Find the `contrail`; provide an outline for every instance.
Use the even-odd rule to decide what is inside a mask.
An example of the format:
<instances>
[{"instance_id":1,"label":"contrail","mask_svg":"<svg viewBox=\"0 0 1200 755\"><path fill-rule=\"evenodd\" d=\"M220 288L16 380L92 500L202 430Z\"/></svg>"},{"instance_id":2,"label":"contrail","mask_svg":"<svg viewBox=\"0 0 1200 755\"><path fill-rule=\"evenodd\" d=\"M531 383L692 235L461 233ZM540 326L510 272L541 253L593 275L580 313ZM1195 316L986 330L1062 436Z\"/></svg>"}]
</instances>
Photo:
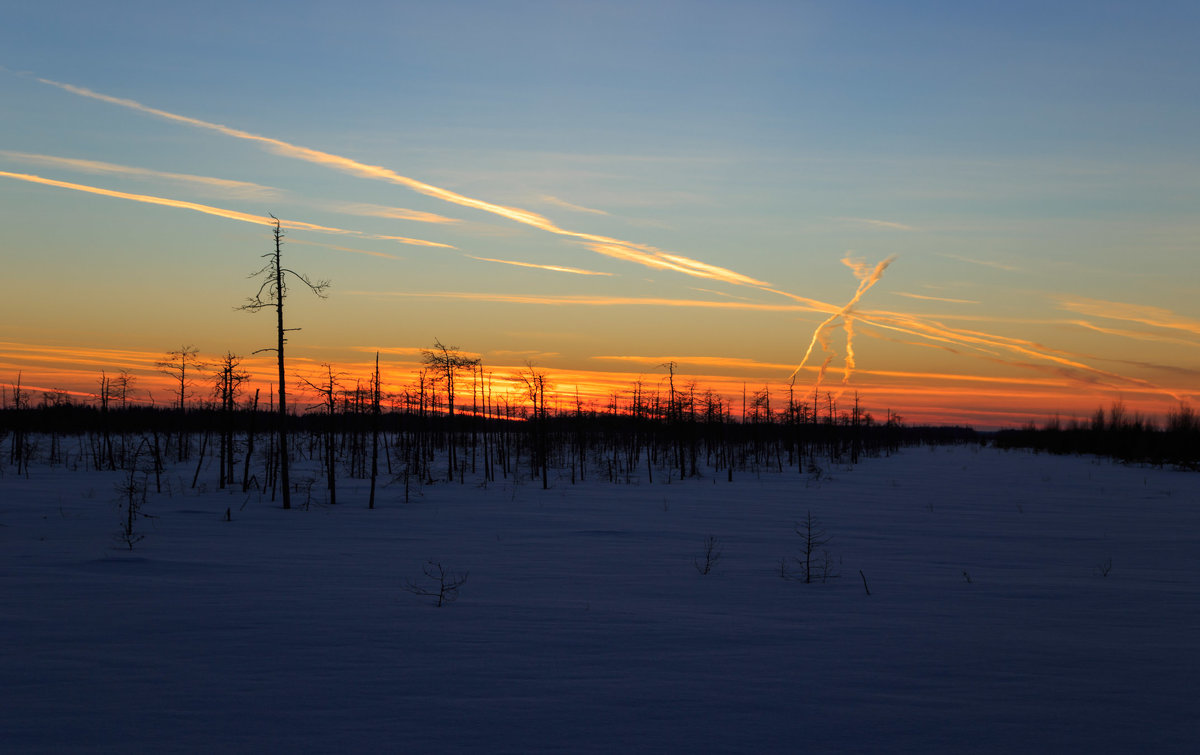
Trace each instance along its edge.
<instances>
[{"instance_id":1,"label":"contrail","mask_svg":"<svg viewBox=\"0 0 1200 755\"><path fill-rule=\"evenodd\" d=\"M1007 351L1056 365L1060 374L1080 383L1099 383L1111 388L1134 386L1176 398L1178 393L1144 379L1130 377L1086 364L1079 355L1050 348L1029 340L997 335L976 331L950 328L935 321L924 322L914 317L898 313L871 312L869 320L860 314L860 318L876 327L917 337L934 342L968 347L992 357L985 357L1006 365L1029 366L1022 363L1000 358L1000 353Z\"/></svg>"},{"instance_id":2,"label":"contrail","mask_svg":"<svg viewBox=\"0 0 1200 755\"><path fill-rule=\"evenodd\" d=\"M722 280L736 285L765 286L762 282L727 269L667 253L650 246L561 228L540 214L523 209L505 206L470 197L405 176L385 167L363 163L353 159L293 144L277 139L147 106L134 100L110 96L81 87L38 77L40 82L80 96L108 103L171 121L259 144L276 154L302 160L360 177L386 181L446 202L486 212L554 234L577 240L593 251L651 267L671 270L695 277Z\"/></svg>"},{"instance_id":3,"label":"contrail","mask_svg":"<svg viewBox=\"0 0 1200 755\"><path fill-rule=\"evenodd\" d=\"M845 217L836 219L865 224L877 227L906 231L915 231L919 229L912 226L896 222L869 218Z\"/></svg>"},{"instance_id":4,"label":"contrail","mask_svg":"<svg viewBox=\"0 0 1200 755\"><path fill-rule=\"evenodd\" d=\"M581 295L538 295L456 292L376 291L356 291L341 291L345 295L409 298L445 299L495 303L526 304L560 306L594 306L599 307L622 306L643 306L695 308L768 312L801 312L820 311L808 306L797 304L775 304L729 301Z\"/></svg>"},{"instance_id":5,"label":"contrail","mask_svg":"<svg viewBox=\"0 0 1200 755\"><path fill-rule=\"evenodd\" d=\"M404 220L419 222L439 224L453 224L462 222L457 219L422 211L364 203L347 203L339 202L325 205L328 209L347 214L362 216Z\"/></svg>"},{"instance_id":6,"label":"contrail","mask_svg":"<svg viewBox=\"0 0 1200 755\"><path fill-rule=\"evenodd\" d=\"M827 342L823 335L826 328L839 317L843 318L847 339L848 360L843 382L847 382L853 369L853 328L848 322L847 314L858 302L867 291L877 283L886 269L897 257L893 255L876 264L872 270L864 263L855 261L847 257L842 260L861 281L852 299L822 322L814 331L808 347L802 360L788 377L790 381L804 367L818 341L826 349ZM832 354L822 366L818 376L818 386L831 359Z\"/></svg>"},{"instance_id":7,"label":"contrail","mask_svg":"<svg viewBox=\"0 0 1200 755\"><path fill-rule=\"evenodd\" d=\"M387 168L367 164L348 158L296 145L277 139L151 107L131 99L114 97L85 88L38 77L39 82L57 87L71 93L144 113L182 124L213 131L228 136L258 143L278 154L329 167L359 177L385 180L410 188L423 194L467 207L483 210L534 226L554 226L550 221L535 213L515 208L511 208L475 199L398 174Z\"/></svg>"},{"instance_id":8,"label":"contrail","mask_svg":"<svg viewBox=\"0 0 1200 755\"><path fill-rule=\"evenodd\" d=\"M571 203L551 195L541 195L540 199L545 202L573 211L606 216L611 214L603 210L591 208Z\"/></svg>"},{"instance_id":9,"label":"contrail","mask_svg":"<svg viewBox=\"0 0 1200 755\"><path fill-rule=\"evenodd\" d=\"M1060 307L1082 314L1109 319L1126 321L1163 329L1179 330L1192 335L1200 335L1200 321L1184 317L1164 308L1153 306L1084 298L1060 298Z\"/></svg>"},{"instance_id":10,"label":"contrail","mask_svg":"<svg viewBox=\"0 0 1200 755\"><path fill-rule=\"evenodd\" d=\"M979 304L982 302L975 300L971 300L924 295L920 294L896 291L892 294L899 296L926 301L940 302L962 304Z\"/></svg>"},{"instance_id":11,"label":"contrail","mask_svg":"<svg viewBox=\"0 0 1200 755\"><path fill-rule=\"evenodd\" d=\"M843 319L843 327L846 337L846 345L845 368L843 373L842 386L842 392L848 386L850 378L855 370L856 364L853 342L854 338L854 330L853 328L854 318L848 314Z\"/></svg>"},{"instance_id":12,"label":"contrail","mask_svg":"<svg viewBox=\"0 0 1200 755\"><path fill-rule=\"evenodd\" d=\"M168 172L91 160L0 150L0 156L26 163L97 174L108 174L129 176L137 178L155 178L178 182L205 189L218 190L225 196L234 196L241 199L257 199L278 198L280 190L248 182L204 176Z\"/></svg>"},{"instance_id":13,"label":"contrail","mask_svg":"<svg viewBox=\"0 0 1200 755\"><path fill-rule=\"evenodd\" d=\"M1148 332L1102 327L1084 320L1070 320L1066 323L1104 334L1142 341L1152 341L1190 346L1195 347L1200 346L1200 341L1183 338L1179 338L1155 334Z\"/></svg>"},{"instance_id":14,"label":"contrail","mask_svg":"<svg viewBox=\"0 0 1200 755\"><path fill-rule=\"evenodd\" d=\"M653 246L564 229L538 213L484 201L398 174L389 169L234 128L150 107L133 100L115 97L40 77L38 81L77 95L123 107L185 125L256 143L274 153L320 165L354 176L386 181L446 202L492 214L579 242L592 251L653 268L755 288L787 297L816 311L829 312L829 317L816 329L800 365L792 372L792 378L804 367L826 328L839 317L844 317L877 281L894 257L889 257L868 272L866 265L844 260L861 280L853 299L841 308L774 289L764 282L728 269L662 251ZM881 321L877 315L859 312L855 315L861 322L914 335L933 341L967 345L985 352L989 349L1009 350L1098 376L1116 378L1128 384L1152 386L1149 382L1123 377L1057 355L1040 345L983 333L955 331L937 323L925 323L909 315L904 323ZM261 224L262 218L186 203L86 188L79 190L180 207ZM1127 317L1160 327L1170 327L1193 332L1190 322L1171 322L1165 326L1155 314L1145 318ZM1016 269L1001 263L945 254L950 258L1005 270ZM71 188L79 186L7 172L0 175ZM305 224L293 226L333 233L346 231ZM422 242L427 245L446 247L450 245Z\"/></svg>"},{"instance_id":15,"label":"contrail","mask_svg":"<svg viewBox=\"0 0 1200 755\"><path fill-rule=\"evenodd\" d=\"M169 198L124 192L41 177L36 175L0 171L0 176L28 182L150 204L189 210L209 215L260 225L272 226L276 223L273 218ZM396 240L415 245L454 248L449 244L391 236L376 236L353 230L318 225L301 221L279 220L283 228L378 239Z\"/></svg>"},{"instance_id":16,"label":"contrail","mask_svg":"<svg viewBox=\"0 0 1200 755\"><path fill-rule=\"evenodd\" d=\"M492 258L473 256L475 255L464 254L466 257L480 261L496 263L528 268L590 276L612 276L612 273L594 271L578 268L564 266L548 265Z\"/></svg>"}]
</instances>

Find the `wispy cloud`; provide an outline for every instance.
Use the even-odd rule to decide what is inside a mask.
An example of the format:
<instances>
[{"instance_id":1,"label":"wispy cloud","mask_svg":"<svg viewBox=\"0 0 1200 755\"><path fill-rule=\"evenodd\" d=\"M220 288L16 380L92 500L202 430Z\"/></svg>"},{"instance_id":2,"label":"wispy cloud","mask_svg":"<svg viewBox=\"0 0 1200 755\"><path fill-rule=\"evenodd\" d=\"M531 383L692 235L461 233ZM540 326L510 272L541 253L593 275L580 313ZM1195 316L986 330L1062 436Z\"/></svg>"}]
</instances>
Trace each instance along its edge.
<instances>
[{"instance_id":1,"label":"wispy cloud","mask_svg":"<svg viewBox=\"0 0 1200 755\"><path fill-rule=\"evenodd\" d=\"M252 200L275 199L283 194L280 190L254 183L213 177L168 172L91 160L8 151L0 151L0 155L19 162L92 174L118 175L142 179L162 179L213 192L225 197Z\"/></svg>"},{"instance_id":2,"label":"wispy cloud","mask_svg":"<svg viewBox=\"0 0 1200 755\"><path fill-rule=\"evenodd\" d=\"M1132 322L1158 328L1176 330L1200 336L1200 321L1182 316L1164 308L1153 306L1077 297L1071 298L1060 298L1060 305L1063 309L1094 317Z\"/></svg>"},{"instance_id":3,"label":"wispy cloud","mask_svg":"<svg viewBox=\"0 0 1200 755\"><path fill-rule=\"evenodd\" d=\"M597 307L634 306L699 308L734 310L783 312L800 312L823 311L801 304L773 304L731 301L714 301L683 299L574 295L536 295L460 292L359 291L343 291L342 295L373 296L391 298L426 298L498 303L526 304L556 306L593 306Z\"/></svg>"},{"instance_id":4,"label":"wispy cloud","mask_svg":"<svg viewBox=\"0 0 1200 755\"><path fill-rule=\"evenodd\" d=\"M261 225L274 225L274 220L267 217L195 203L150 195L136 194L45 178L41 176L0 171L0 176L17 180L79 191L104 196L163 206L186 209L214 216ZM280 220L282 227L290 229L315 231L340 234L353 234L357 232L296 221Z\"/></svg>"},{"instance_id":5,"label":"wispy cloud","mask_svg":"<svg viewBox=\"0 0 1200 755\"><path fill-rule=\"evenodd\" d=\"M445 202L491 214L581 243L590 251L647 267L771 292L788 298L795 304L787 305L611 297L530 297L478 294L399 294L411 296L435 296L560 305L680 306L820 312L830 316L816 328L801 366L806 364L818 342L827 347L830 327L839 316L847 336L847 365L844 381L852 371L854 329L858 323L889 330L935 344L971 350L980 358L991 359L1005 353L1043 361L1079 382L1099 382L1114 386L1156 389L1152 384L1089 366L1081 358L1036 343L982 332L951 328L930 318L900 313L869 313L855 310L863 294L876 282L891 258L869 270L852 267L861 282L853 298L843 307L781 291L756 278L648 245L562 228L536 212L489 202L410 178L385 168L222 125L153 108L132 100L114 97L64 83L40 79L44 83L81 96L127 108L167 120L254 143L275 154L312 163L355 176L389 182ZM1200 323L1177 317L1163 319L1162 311L1125 309L1119 318L1196 334ZM264 218L160 198L153 198L85 187L79 190L180 207L262 224ZM947 259L1013 272L1020 269L1011 264L944 253ZM445 247L449 245L397 237L383 237L306 224L309 229ZM70 188L79 186L11 173L0 175ZM890 221L876 221L868 224L905 230ZM1108 317L1117 310L1109 306L1108 314L1074 309L1085 314ZM1092 306L1081 300L1075 306Z\"/></svg>"},{"instance_id":6,"label":"wispy cloud","mask_svg":"<svg viewBox=\"0 0 1200 755\"><path fill-rule=\"evenodd\" d=\"M658 269L670 270L691 276L725 281L732 284L762 287L765 283L730 270L675 254L670 254L651 246L598 235L573 231L560 227L538 213L481 200L399 174L385 167L363 163L354 159L296 145L277 139L147 106L135 100L115 97L65 83L39 78L41 82L80 96L108 103L185 125L216 132L231 137L255 143L278 155L301 160L359 177L386 181L446 202L492 214L554 234L576 240L593 251Z\"/></svg>"},{"instance_id":7,"label":"wispy cloud","mask_svg":"<svg viewBox=\"0 0 1200 755\"><path fill-rule=\"evenodd\" d=\"M857 223L882 228L912 232L919 230L912 226L896 222L869 218L849 217L836 218L839 220Z\"/></svg>"},{"instance_id":8,"label":"wispy cloud","mask_svg":"<svg viewBox=\"0 0 1200 755\"><path fill-rule=\"evenodd\" d=\"M0 353L10 354L17 353L37 364L61 362L77 365L81 364L91 366L117 365L122 367L133 366L152 368L164 358L164 353L148 352L125 349L110 349L91 347L60 346L47 344L34 344L10 341L0 341Z\"/></svg>"},{"instance_id":9,"label":"wispy cloud","mask_svg":"<svg viewBox=\"0 0 1200 755\"><path fill-rule=\"evenodd\" d=\"M961 304L980 304L980 301L926 295L904 292L897 292L891 292L895 295L919 300Z\"/></svg>"},{"instance_id":10,"label":"wispy cloud","mask_svg":"<svg viewBox=\"0 0 1200 755\"><path fill-rule=\"evenodd\" d=\"M540 195L539 199L546 203L569 210L577 212L606 216L610 214L608 212L571 203L551 195Z\"/></svg>"},{"instance_id":11,"label":"wispy cloud","mask_svg":"<svg viewBox=\"0 0 1200 755\"><path fill-rule=\"evenodd\" d=\"M535 226L554 226L549 221L537 214L472 198L404 176L384 167L371 165L349 158L292 144L281 140L147 106L134 100L106 95L86 88L38 77L40 82L57 87L73 94L126 108L174 122L219 133L223 135L256 143L279 155L302 160L360 177L383 180L407 187L423 194L456 204L492 213Z\"/></svg>"},{"instance_id":12,"label":"wispy cloud","mask_svg":"<svg viewBox=\"0 0 1200 755\"><path fill-rule=\"evenodd\" d=\"M421 356L424 350L420 347L390 347L368 346L353 347L354 351L366 353L376 353L398 356Z\"/></svg>"},{"instance_id":13,"label":"wispy cloud","mask_svg":"<svg viewBox=\"0 0 1200 755\"><path fill-rule=\"evenodd\" d=\"M338 202L324 205L328 209L350 215L406 220L417 222L440 224L449 224L462 222L458 219L432 213L403 208L364 203L352 203Z\"/></svg>"},{"instance_id":14,"label":"wispy cloud","mask_svg":"<svg viewBox=\"0 0 1200 755\"><path fill-rule=\"evenodd\" d=\"M958 328L952 328L936 321L900 313L860 313L860 320L875 327L915 337L948 347L969 349L982 358L1001 364L1027 369L1047 367L1077 383L1106 386L1117 390L1133 387L1176 397L1176 392L1147 380L1128 376L1095 367L1084 362L1085 356L1054 348L1026 339ZM1023 360L1005 359L1004 354L1015 354ZM1030 364L1023 359L1031 359L1048 364L1042 365Z\"/></svg>"},{"instance_id":15,"label":"wispy cloud","mask_svg":"<svg viewBox=\"0 0 1200 755\"><path fill-rule=\"evenodd\" d=\"M456 249L453 245L421 239L401 236L376 234L371 234L355 231L354 234L365 238L377 240L394 241L409 245L437 248Z\"/></svg>"},{"instance_id":16,"label":"wispy cloud","mask_svg":"<svg viewBox=\"0 0 1200 755\"><path fill-rule=\"evenodd\" d=\"M17 180L143 203L189 210L213 216L260 225L273 226L275 222L273 218L191 202L150 195L136 194L45 178L41 176L0 171L0 176ZM447 244L394 236L371 235L359 231L319 225L300 221L280 219L281 227L291 230L299 230L384 240L392 240L415 245L454 248Z\"/></svg>"},{"instance_id":17,"label":"wispy cloud","mask_svg":"<svg viewBox=\"0 0 1200 755\"><path fill-rule=\"evenodd\" d=\"M588 270L571 267L551 265L547 265L492 258L481 257L469 255L463 255L479 261L503 264L507 265L580 275L595 276L612 276L612 273Z\"/></svg>"},{"instance_id":18,"label":"wispy cloud","mask_svg":"<svg viewBox=\"0 0 1200 755\"><path fill-rule=\"evenodd\" d=\"M399 256L385 253L317 242L303 240L291 238L288 243L333 249L335 250L393 260L401 260L405 258Z\"/></svg>"},{"instance_id":19,"label":"wispy cloud","mask_svg":"<svg viewBox=\"0 0 1200 755\"><path fill-rule=\"evenodd\" d=\"M939 253L939 256L970 264L988 267L1009 272L1019 272L1020 268L1012 265L991 260L982 260L950 253Z\"/></svg>"},{"instance_id":20,"label":"wispy cloud","mask_svg":"<svg viewBox=\"0 0 1200 755\"><path fill-rule=\"evenodd\" d=\"M1169 336L1147 331L1137 331L1099 326L1084 320L1071 320L1069 324L1107 335L1111 335L1141 341L1151 341L1196 347L1200 347L1200 342L1189 339Z\"/></svg>"},{"instance_id":21,"label":"wispy cloud","mask_svg":"<svg viewBox=\"0 0 1200 755\"><path fill-rule=\"evenodd\" d=\"M752 301L747 297L736 296L729 293L707 288L691 287L691 290L697 291L699 292L721 297L746 301Z\"/></svg>"},{"instance_id":22,"label":"wispy cloud","mask_svg":"<svg viewBox=\"0 0 1200 755\"><path fill-rule=\"evenodd\" d=\"M534 349L526 350L509 350L499 349L487 351L488 356L503 360L512 359L518 359L522 361L536 359L552 359L560 356L559 352L547 351Z\"/></svg>"},{"instance_id":23,"label":"wispy cloud","mask_svg":"<svg viewBox=\"0 0 1200 755\"><path fill-rule=\"evenodd\" d=\"M649 365L661 365L671 362L677 363L682 368L691 367L704 367L743 370L760 370L770 372L778 372L788 369L790 365L764 362L745 358L713 356L663 356L657 357L622 355L600 355L589 358L605 361L628 362Z\"/></svg>"},{"instance_id":24,"label":"wispy cloud","mask_svg":"<svg viewBox=\"0 0 1200 755\"><path fill-rule=\"evenodd\" d=\"M1041 372L1075 384L1119 390L1136 390L1176 397L1179 392L1139 378L1127 376L1087 364L1085 356L1049 347L1031 340L968 329L952 327L926 317L897 312L846 309L853 323L912 338L901 342L941 349L960 355L969 355L994 364ZM792 378L802 371L815 371L819 381L830 367L834 355L829 332L842 308L822 303L769 304L752 302L580 295L534 295L463 292L349 291L342 295L436 299L492 303L574 307L669 307L745 311L788 312L816 312L830 316L816 330L817 342L831 352L822 365L809 367L807 361L791 371ZM857 370L849 361L842 369L843 382ZM657 357L636 357L636 361L646 362ZM969 380L969 376L958 376L959 380ZM869 369L860 374L874 374Z\"/></svg>"},{"instance_id":25,"label":"wispy cloud","mask_svg":"<svg viewBox=\"0 0 1200 755\"><path fill-rule=\"evenodd\" d=\"M669 254L652 247L589 234L570 234L586 241L585 247L599 254L657 269L671 271L691 276L730 283L735 285L756 287L765 289L769 284L725 268L704 263L679 255Z\"/></svg>"}]
</instances>

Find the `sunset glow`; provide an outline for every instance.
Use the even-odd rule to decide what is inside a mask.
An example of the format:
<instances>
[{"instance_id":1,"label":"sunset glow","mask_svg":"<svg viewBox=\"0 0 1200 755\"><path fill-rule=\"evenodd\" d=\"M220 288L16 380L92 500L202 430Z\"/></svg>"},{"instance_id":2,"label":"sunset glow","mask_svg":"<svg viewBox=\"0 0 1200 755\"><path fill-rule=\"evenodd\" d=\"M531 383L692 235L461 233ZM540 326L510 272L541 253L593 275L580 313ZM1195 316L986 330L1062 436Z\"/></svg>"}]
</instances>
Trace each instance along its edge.
<instances>
[{"instance_id":1,"label":"sunset glow","mask_svg":"<svg viewBox=\"0 0 1200 755\"><path fill-rule=\"evenodd\" d=\"M1151 418L1200 401L1199 158L1193 143L1200 116L1183 93L1195 77L1186 11L1084 10L1041 10L1035 29L1020 10L971 8L952 19L935 6L812 9L764 3L663 14L632 4L518 12L467 2L465 14L411 4L327 13L268 4L233 14L246 26L235 34L212 12L159 8L150 17L21 10L25 24L54 34L1 33L0 216L6 285L0 343L0 386L89 400L100 376L129 371L140 403L168 403L174 389L155 364L183 344L194 344L208 361L237 353L265 396L273 379L270 321L241 311L279 217L288 267L332 283L327 300L296 296L288 301L289 348L298 381L329 363L353 382L366 379L378 350L393 401L418 379L421 351L438 339L479 356L493 393L520 405L522 369L545 371L560 409L628 403L634 386L661 391L671 363L677 383L721 395L732 417L754 392L843 407L857 397L873 415L992 428L1082 416L1117 403ZM212 391L198 375L195 400Z\"/></svg>"}]
</instances>

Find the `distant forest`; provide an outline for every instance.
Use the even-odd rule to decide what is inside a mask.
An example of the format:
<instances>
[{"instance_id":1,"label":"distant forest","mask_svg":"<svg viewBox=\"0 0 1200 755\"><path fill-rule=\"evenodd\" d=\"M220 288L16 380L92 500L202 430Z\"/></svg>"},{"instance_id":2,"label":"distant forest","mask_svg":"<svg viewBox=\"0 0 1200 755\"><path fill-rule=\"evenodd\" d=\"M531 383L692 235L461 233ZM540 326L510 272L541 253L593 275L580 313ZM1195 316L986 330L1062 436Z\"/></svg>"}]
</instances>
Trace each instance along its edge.
<instances>
[{"instance_id":1,"label":"distant forest","mask_svg":"<svg viewBox=\"0 0 1200 755\"><path fill-rule=\"evenodd\" d=\"M1090 454L1112 458L1128 463L1140 463L1200 470L1200 418L1189 405L1183 404L1168 414L1164 423L1160 424L1149 418L1127 411L1122 402L1114 402L1108 411L1098 407L1090 419L1065 422L1058 418L1051 419L1041 427L1032 425L1019 429L1002 430L996 433L994 441L999 448L1028 448L1056 454Z\"/></svg>"}]
</instances>

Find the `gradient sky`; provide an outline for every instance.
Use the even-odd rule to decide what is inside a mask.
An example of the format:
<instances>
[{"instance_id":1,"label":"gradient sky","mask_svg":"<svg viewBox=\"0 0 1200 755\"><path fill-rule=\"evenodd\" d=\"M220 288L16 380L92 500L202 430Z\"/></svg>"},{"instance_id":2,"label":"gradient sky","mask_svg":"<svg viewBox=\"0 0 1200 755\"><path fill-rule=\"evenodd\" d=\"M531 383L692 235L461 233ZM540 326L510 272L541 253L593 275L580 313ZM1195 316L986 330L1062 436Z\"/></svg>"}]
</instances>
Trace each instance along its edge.
<instances>
[{"instance_id":1,"label":"gradient sky","mask_svg":"<svg viewBox=\"0 0 1200 755\"><path fill-rule=\"evenodd\" d=\"M100 371L130 370L162 402L170 399L153 364L166 352L192 343L210 358L272 346L272 318L235 311L258 287L248 278L271 247L268 212L284 219L288 265L334 284L323 302L294 289L287 313L298 372L325 363L361 376L377 348L394 389L411 381L417 350L439 340L476 354L500 377L533 360L564 400L660 384L672 359L683 379L740 396L742 387L782 395L795 368L797 391L859 395L878 417L889 408L908 419L1005 427L1056 414L1082 417L1115 401L1154 415L1200 398L1200 5L1193 3L411 2L293 3L9 3L0 26L0 383L93 392ZM270 379L269 354L246 362L264 383Z\"/></svg>"}]
</instances>

